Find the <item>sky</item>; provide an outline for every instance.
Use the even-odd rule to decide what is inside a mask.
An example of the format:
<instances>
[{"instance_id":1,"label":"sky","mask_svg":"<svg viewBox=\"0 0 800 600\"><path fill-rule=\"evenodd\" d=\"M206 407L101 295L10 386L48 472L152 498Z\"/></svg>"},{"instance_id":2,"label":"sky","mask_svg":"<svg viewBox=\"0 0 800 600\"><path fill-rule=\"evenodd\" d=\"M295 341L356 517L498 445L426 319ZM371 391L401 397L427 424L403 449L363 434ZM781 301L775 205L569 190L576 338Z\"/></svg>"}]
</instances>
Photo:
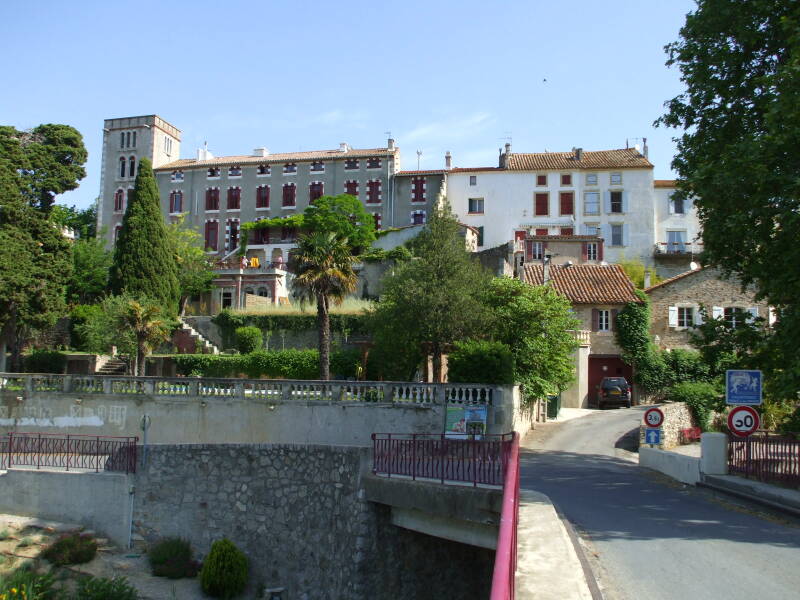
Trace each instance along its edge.
<instances>
[{"instance_id":1,"label":"sky","mask_svg":"<svg viewBox=\"0 0 800 600\"><path fill-rule=\"evenodd\" d=\"M181 158L193 157L205 141L216 156L248 154L262 145L275 152L337 148L341 141L357 148L385 147L389 131L401 149L403 170L420 167L443 168L445 151L452 152L454 167L496 166L498 149L510 140L516 152L614 149L647 141L656 179L670 178L677 131L653 127L667 100L682 92L678 69L665 67L664 45L675 40L693 0L456 1L360 2L204 1L114 2L104 1L4 0L0 4L0 55L5 57L0 94L0 123L27 130L41 123L67 123L82 132L88 151L87 175L78 189L64 194L58 202L86 207L98 196L103 119L156 113L182 131Z\"/></svg>"}]
</instances>

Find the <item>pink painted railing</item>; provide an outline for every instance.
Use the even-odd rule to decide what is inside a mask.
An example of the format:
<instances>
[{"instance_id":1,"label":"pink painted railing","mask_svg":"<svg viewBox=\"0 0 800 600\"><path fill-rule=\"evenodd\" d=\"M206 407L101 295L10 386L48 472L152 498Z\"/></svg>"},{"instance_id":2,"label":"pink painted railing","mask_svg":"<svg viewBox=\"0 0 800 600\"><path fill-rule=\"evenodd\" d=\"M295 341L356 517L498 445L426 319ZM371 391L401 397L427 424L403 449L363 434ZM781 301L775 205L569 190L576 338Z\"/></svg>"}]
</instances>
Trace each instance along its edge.
<instances>
[{"instance_id":1,"label":"pink painted railing","mask_svg":"<svg viewBox=\"0 0 800 600\"><path fill-rule=\"evenodd\" d=\"M759 432L746 438L731 438L729 442L729 454L728 461L729 473L759 480L768 483L776 483L800 489L800 440L795 437L782 436L765 432Z\"/></svg>"},{"instance_id":2,"label":"pink painted railing","mask_svg":"<svg viewBox=\"0 0 800 600\"><path fill-rule=\"evenodd\" d=\"M517 557L517 533L519 514L519 434L515 432L511 441L505 475L501 518L497 544L490 600L513 600L515 596L515 577Z\"/></svg>"},{"instance_id":3,"label":"pink painted railing","mask_svg":"<svg viewBox=\"0 0 800 600\"><path fill-rule=\"evenodd\" d=\"M0 438L0 469L7 469L19 466L41 468L90 469L96 472L102 471L136 473L137 437L114 437L71 434L67 435L58 434L11 432L4 438Z\"/></svg>"}]
</instances>

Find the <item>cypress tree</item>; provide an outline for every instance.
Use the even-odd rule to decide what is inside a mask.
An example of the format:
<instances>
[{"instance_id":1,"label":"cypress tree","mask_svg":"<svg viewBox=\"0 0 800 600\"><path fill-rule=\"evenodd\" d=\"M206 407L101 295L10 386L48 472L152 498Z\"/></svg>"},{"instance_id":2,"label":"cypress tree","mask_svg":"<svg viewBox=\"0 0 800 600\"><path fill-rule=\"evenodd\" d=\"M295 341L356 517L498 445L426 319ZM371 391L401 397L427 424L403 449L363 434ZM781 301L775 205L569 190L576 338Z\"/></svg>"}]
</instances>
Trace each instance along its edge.
<instances>
[{"instance_id":1,"label":"cypress tree","mask_svg":"<svg viewBox=\"0 0 800 600\"><path fill-rule=\"evenodd\" d=\"M176 314L180 291L174 254L167 237L166 228L160 207L159 195L150 160L142 157L136 179L114 250L114 257L110 275L110 289L115 294L127 293L136 297L147 297L159 303L169 313Z\"/></svg>"}]
</instances>

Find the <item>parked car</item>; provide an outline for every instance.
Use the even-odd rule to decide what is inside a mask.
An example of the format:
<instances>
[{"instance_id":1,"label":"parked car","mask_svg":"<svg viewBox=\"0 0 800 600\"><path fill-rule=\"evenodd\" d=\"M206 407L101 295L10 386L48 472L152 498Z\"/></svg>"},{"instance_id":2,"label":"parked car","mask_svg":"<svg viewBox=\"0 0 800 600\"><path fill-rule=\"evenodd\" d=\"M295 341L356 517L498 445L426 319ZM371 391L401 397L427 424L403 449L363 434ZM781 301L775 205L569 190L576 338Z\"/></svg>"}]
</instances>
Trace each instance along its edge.
<instances>
[{"instance_id":1,"label":"parked car","mask_svg":"<svg viewBox=\"0 0 800 600\"><path fill-rule=\"evenodd\" d=\"M631 407L631 388L625 377L604 377L597 387L597 406L601 409L607 406L611 405Z\"/></svg>"}]
</instances>

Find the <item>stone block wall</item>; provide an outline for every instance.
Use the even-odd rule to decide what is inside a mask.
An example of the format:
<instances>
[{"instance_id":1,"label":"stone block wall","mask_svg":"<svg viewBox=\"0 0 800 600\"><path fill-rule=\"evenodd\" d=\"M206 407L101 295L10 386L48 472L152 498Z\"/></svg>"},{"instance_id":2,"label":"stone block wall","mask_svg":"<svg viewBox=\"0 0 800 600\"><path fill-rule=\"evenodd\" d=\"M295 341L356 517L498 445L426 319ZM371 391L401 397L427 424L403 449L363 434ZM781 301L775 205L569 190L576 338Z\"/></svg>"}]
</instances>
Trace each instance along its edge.
<instances>
[{"instance_id":1,"label":"stone block wall","mask_svg":"<svg viewBox=\"0 0 800 600\"><path fill-rule=\"evenodd\" d=\"M208 552L213 541L227 536L249 557L251 570L251 586L285 587L287 598L320 599L488 597L494 553L400 529L390 524L388 507L367 502L360 477L370 468L367 448L260 444L256 445L213 445L155 446L148 448L147 463L136 476L136 494L134 504L134 531L150 542L166 536L187 537L201 556Z\"/></svg>"},{"instance_id":2,"label":"stone block wall","mask_svg":"<svg viewBox=\"0 0 800 600\"><path fill-rule=\"evenodd\" d=\"M680 430L697 426L687 405L682 402L677 402L658 405L666 417L662 426L661 443L658 447L663 450L673 448L680 445ZM645 445L645 427L642 423L640 427L640 446Z\"/></svg>"}]
</instances>

